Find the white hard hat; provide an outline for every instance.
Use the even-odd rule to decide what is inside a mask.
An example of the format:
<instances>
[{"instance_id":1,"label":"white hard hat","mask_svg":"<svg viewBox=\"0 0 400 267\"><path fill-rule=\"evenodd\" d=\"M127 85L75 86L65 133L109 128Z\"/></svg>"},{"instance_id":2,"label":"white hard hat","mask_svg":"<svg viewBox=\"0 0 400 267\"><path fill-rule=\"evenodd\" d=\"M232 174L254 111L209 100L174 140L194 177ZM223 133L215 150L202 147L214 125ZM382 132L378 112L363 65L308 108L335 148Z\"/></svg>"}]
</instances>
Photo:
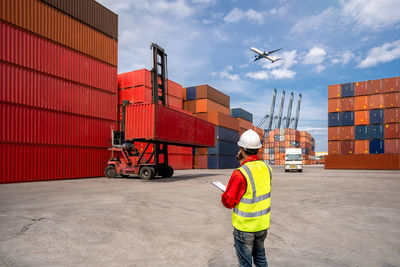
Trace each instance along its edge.
<instances>
[{"instance_id":1,"label":"white hard hat","mask_svg":"<svg viewBox=\"0 0 400 267\"><path fill-rule=\"evenodd\" d=\"M250 129L249 129L242 134L238 142L238 145L241 147L249 149L258 149L262 147L259 136L256 132Z\"/></svg>"}]
</instances>

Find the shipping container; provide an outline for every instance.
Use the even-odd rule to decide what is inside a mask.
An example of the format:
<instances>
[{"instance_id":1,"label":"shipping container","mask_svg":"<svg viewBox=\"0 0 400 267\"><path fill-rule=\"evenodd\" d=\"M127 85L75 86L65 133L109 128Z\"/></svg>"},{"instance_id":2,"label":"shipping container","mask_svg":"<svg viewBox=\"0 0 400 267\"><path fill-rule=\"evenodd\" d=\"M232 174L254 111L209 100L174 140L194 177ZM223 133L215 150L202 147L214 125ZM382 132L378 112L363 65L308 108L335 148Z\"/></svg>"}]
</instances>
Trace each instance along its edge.
<instances>
[{"instance_id":1,"label":"shipping container","mask_svg":"<svg viewBox=\"0 0 400 267\"><path fill-rule=\"evenodd\" d=\"M355 120L354 124L357 125L368 125L369 123L369 116L370 112L368 110L366 111L355 111L354 114Z\"/></svg>"},{"instance_id":2,"label":"shipping container","mask_svg":"<svg viewBox=\"0 0 400 267\"><path fill-rule=\"evenodd\" d=\"M385 92L384 84L383 81L385 80L381 79L376 79L378 80L372 80L368 81L368 91L370 95L375 94L381 94Z\"/></svg>"},{"instance_id":3,"label":"shipping container","mask_svg":"<svg viewBox=\"0 0 400 267\"><path fill-rule=\"evenodd\" d=\"M151 73L149 70L145 69L141 69L137 70L118 74L118 88L121 89L132 88L138 86L144 86L148 88L152 88L152 78Z\"/></svg>"},{"instance_id":4,"label":"shipping container","mask_svg":"<svg viewBox=\"0 0 400 267\"><path fill-rule=\"evenodd\" d=\"M400 91L400 77L391 77L393 78L388 78L384 79L384 89L386 93L394 92L399 91Z\"/></svg>"},{"instance_id":5,"label":"shipping container","mask_svg":"<svg viewBox=\"0 0 400 267\"><path fill-rule=\"evenodd\" d=\"M332 113L329 113L328 116L328 126L331 127L339 126L341 125L340 114L341 113L337 113L336 112Z\"/></svg>"},{"instance_id":6,"label":"shipping container","mask_svg":"<svg viewBox=\"0 0 400 267\"><path fill-rule=\"evenodd\" d=\"M208 148L208 155L222 154L225 155L237 155L238 151L239 153L239 148L236 142L235 143L231 142L221 141L222 140L217 140L214 147Z\"/></svg>"},{"instance_id":7,"label":"shipping container","mask_svg":"<svg viewBox=\"0 0 400 267\"><path fill-rule=\"evenodd\" d=\"M104 177L104 170L111 155L110 151L105 148L89 148L75 147L23 144L10 144L2 143L0 146L0 160L6 168L2 168L2 174L0 177L0 183L22 182L61 179L66 179L86 177Z\"/></svg>"},{"instance_id":8,"label":"shipping container","mask_svg":"<svg viewBox=\"0 0 400 267\"><path fill-rule=\"evenodd\" d=\"M391 123L400 122L400 108L391 108L389 109L384 109L384 122L387 123Z\"/></svg>"},{"instance_id":9,"label":"shipping container","mask_svg":"<svg viewBox=\"0 0 400 267\"><path fill-rule=\"evenodd\" d=\"M369 169L386 170L384 169L399 170L400 168L400 154L370 154L368 155L327 155L325 158L325 169Z\"/></svg>"},{"instance_id":10,"label":"shipping container","mask_svg":"<svg viewBox=\"0 0 400 267\"><path fill-rule=\"evenodd\" d=\"M348 111L350 112L342 112L340 115L341 126L351 126L355 125L354 122L354 112L352 111Z\"/></svg>"},{"instance_id":11,"label":"shipping container","mask_svg":"<svg viewBox=\"0 0 400 267\"><path fill-rule=\"evenodd\" d=\"M391 124L386 124L384 130L384 138L400 138L400 123L395 123Z\"/></svg>"},{"instance_id":12,"label":"shipping container","mask_svg":"<svg viewBox=\"0 0 400 267\"><path fill-rule=\"evenodd\" d=\"M186 90L186 100L195 100L196 98L196 87L187 87Z\"/></svg>"},{"instance_id":13,"label":"shipping container","mask_svg":"<svg viewBox=\"0 0 400 267\"><path fill-rule=\"evenodd\" d=\"M395 92L393 93L389 93L385 94L384 101L384 107L387 108L391 108L400 107L400 92Z\"/></svg>"},{"instance_id":14,"label":"shipping container","mask_svg":"<svg viewBox=\"0 0 400 267\"><path fill-rule=\"evenodd\" d=\"M97 2L93 0L67 0L69 1L61 0L41 0L65 13L78 20L86 24L116 40L118 39L118 15L114 13Z\"/></svg>"},{"instance_id":15,"label":"shipping container","mask_svg":"<svg viewBox=\"0 0 400 267\"><path fill-rule=\"evenodd\" d=\"M385 142L384 143L385 153L400 153L400 139L387 139L383 141Z\"/></svg>"},{"instance_id":16,"label":"shipping container","mask_svg":"<svg viewBox=\"0 0 400 267\"><path fill-rule=\"evenodd\" d=\"M64 47L32 34L4 23L0 21L0 37L2 45L0 47L0 60L38 71L71 81L107 91L113 93L117 93L117 68L96 60L70 49ZM23 79L15 77L14 80L10 80L11 77L5 77L9 72L2 72L2 80L6 79L13 83L18 82L22 83Z\"/></svg>"},{"instance_id":17,"label":"shipping container","mask_svg":"<svg viewBox=\"0 0 400 267\"><path fill-rule=\"evenodd\" d=\"M169 154L168 157L168 165L169 165L175 170L188 169L192 169L193 167L193 155L187 155L173 154Z\"/></svg>"},{"instance_id":18,"label":"shipping container","mask_svg":"<svg viewBox=\"0 0 400 267\"><path fill-rule=\"evenodd\" d=\"M198 100L193 100L185 101L184 104L184 109L190 111L194 113L217 112L220 112L225 114L230 115L230 111L228 107L222 105L209 99L196 99Z\"/></svg>"},{"instance_id":19,"label":"shipping container","mask_svg":"<svg viewBox=\"0 0 400 267\"><path fill-rule=\"evenodd\" d=\"M380 124L384 123L384 110L382 109L378 109L374 110L370 110L369 118L370 124Z\"/></svg>"},{"instance_id":20,"label":"shipping container","mask_svg":"<svg viewBox=\"0 0 400 267\"><path fill-rule=\"evenodd\" d=\"M383 154L384 152L384 140L372 139L374 140L370 140L369 149L370 147L370 154Z\"/></svg>"},{"instance_id":21,"label":"shipping container","mask_svg":"<svg viewBox=\"0 0 400 267\"><path fill-rule=\"evenodd\" d=\"M358 82L354 83L354 95L357 96L364 96L368 95L368 81L361 81L363 82Z\"/></svg>"},{"instance_id":22,"label":"shipping container","mask_svg":"<svg viewBox=\"0 0 400 267\"><path fill-rule=\"evenodd\" d=\"M239 118L235 118L238 122L239 123L239 127L242 128L247 129L245 130L251 129L253 128L253 124L250 122L246 120Z\"/></svg>"},{"instance_id":23,"label":"shipping container","mask_svg":"<svg viewBox=\"0 0 400 267\"><path fill-rule=\"evenodd\" d=\"M374 95L370 95L369 98L368 103L369 101L369 109L380 109L384 108L384 94L376 94Z\"/></svg>"},{"instance_id":24,"label":"shipping container","mask_svg":"<svg viewBox=\"0 0 400 267\"><path fill-rule=\"evenodd\" d=\"M357 96L359 97L355 97L354 104L354 110L358 111L359 110L365 110L369 109L369 105L368 101L369 97L367 96Z\"/></svg>"},{"instance_id":25,"label":"shipping container","mask_svg":"<svg viewBox=\"0 0 400 267\"><path fill-rule=\"evenodd\" d=\"M334 112L339 112L343 111L341 109L341 100L340 98L337 98L333 99L328 99L328 111L329 113Z\"/></svg>"},{"instance_id":26,"label":"shipping container","mask_svg":"<svg viewBox=\"0 0 400 267\"><path fill-rule=\"evenodd\" d=\"M230 97L227 95L223 93L208 85L201 85L194 87L195 88L197 89L193 90L188 88L193 88L193 87L188 87L187 90L187 98L188 100L201 99L209 99L214 101L224 106L229 108L230 106ZM189 98L188 94L190 94Z\"/></svg>"},{"instance_id":27,"label":"shipping container","mask_svg":"<svg viewBox=\"0 0 400 267\"><path fill-rule=\"evenodd\" d=\"M328 154L331 155L339 155L343 154L341 152L341 141L328 141Z\"/></svg>"},{"instance_id":28,"label":"shipping container","mask_svg":"<svg viewBox=\"0 0 400 267\"><path fill-rule=\"evenodd\" d=\"M199 118L210 122L218 126L222 126L222 127L234 130L238 130L239 126L239 121L235 118L233 118L228 115L218 112L209 112L205 113L193 114L194 116ZM241 134L239 131L239 135Z\"/></svg>"},{"instance_id":29,"label":"shipping container","mask_svg":"<svg viewBox=\"0 0 400 267\"><path fill-rule=\"evenodd\" d=\"M207 155L195 155L194 158L194 163L195 161L194 168L197 169L207 169L208 167L207 162L208 164L208 159Z\"/></svg>"},{"instance_id":30,"label":"shipping container","mask_svg":"<svg viewBox=\"0 0 400 267\"><path fill-rule=\"evenodd\" d=\"M10 23L53 41L105 62L113 66L117 66L117 55L118 45L117 41L90 27L74 19L60 11L38 0L22 0L18 1L10 0L4 0L0 14L0 19Z\"/></svg>"},{"instance_id":31,"label":"shipping container","mask_svg":"<svg viewBox=\"0 0 400 267\"><path fill-rule=\"evenodd\" d=\"M347 83L345 84L341 84L341 96L342 98L349 97L353 97L354 95L354 84L352 83Z\"/></svg>"},{"instance_id":32,"label":"shipping container","mask_svg":"<svg viewBox=\"0 0 400 267\"><path fill-rule=\"evenodd\" d=\"M230 155L208 155L208 162L207 162L209 170L210 169L225 169L236 168L240 166L239 162L236 158L236 156Z\"/></svg>"},{"instance_id":33,"label":"shipping container","mask_svg":"<svg viewBox=\"0 0 400 267\"><path fill-rule=\"evenodd\" d=\"M128 140L150 140L167 142L177 144L184 144L196 146L213 147L215 144L215 129L214 125L208 122L191 116L182 112L163 106L155 104L133 104L126 107L126 122L125 138Z\"/></svg>"},{"instance_id":34,"label":"shipping container","mask_svg":"<svg viewBox=\"0 0 400 267\"><path fill-rule=\"evenodd\" d=\"M368 125L358 125L356 126L355 127L355 138L356 140L360 140L369 139L368 129L369 129Z\"/></svg>"},{"instance_id":35,"label":"shipping container","mask_svg":"<svg viewBox=\"0 0 400 267\"><path fill-rule=\"evenodd\" d=\"M328 96L329 100L331 98L337 98L341 97L341 85L339 84L335 84L337 85L328 85Z\"/></svg>"},{"instance_id":36,"label":"shipping container","mask_svg":"<svg viewBox=\"0 0 400 267\"><path fill-rule=\"evenodd\" d=\"M216 133L215 139L229 142L238 142L239 138L239 134L238 131L236 131L226 128L220 126L216 126L215 129L215 135Z\"/></svg>"},{"instance_id":37,"label":"shipping container","mask_svg":"<svg viewBox=\"0 0 400 267\"><path fill-rule=\"evenodd\" d=\"M369 154L369 145L370 141L368 140L357 140L353 143L355 143L355 147L354 154Z\"/></svg>"},{"instance_id":38,"label":"shipping container","mask_svg":"<svg viewBox=\"0 0 400 267\"><path fill-rule=\"evenodd\" d=\"M343 154L354 154L354 141L341 141L341 145L340 146L342 155Z\"/></svg>"},{"instance_id":39,"label":"shipping container","mask_svg":"<svg viewBox=\"0 0 400 267\"><path fill-rule=\"evenodd\" d=\"M369 125L368 133L369 135L369 139L382 139L384 138L384 134L385 130L384 129L384 125L380 124L382 125Z\"/></svg>"},{"instance_id":40,"label":"shipping container","mask_svg":"<svg viewBox=\"0 0 400 267\"><path fill-rule=\"evenodd\" d=\"M346 126L344 127L339 127L340 136L340 140L354 140L355 136L355 126Z\"/></svg>"},{"instance_id":41,"label":"shipping container","mask_svg":"<svg viewBox=\"0 0 400 267\"><path fill-rule=\"evenodd\" d=\"M354 111L354 97L347 97L345 98L341 98L341 111Z\"/></svg>"},{"instance_id":42,"label":"shipping container","mask_svg":"<svg viewBox=\"0 0 400 267\"><path fill-rule=\"evenodd\" d=\"M253 115L249 112L240 108L235 108L230 110L230 115L235 118L240 118L249 121L249 122L253 122Z\"/></svg>"}]
</instances>

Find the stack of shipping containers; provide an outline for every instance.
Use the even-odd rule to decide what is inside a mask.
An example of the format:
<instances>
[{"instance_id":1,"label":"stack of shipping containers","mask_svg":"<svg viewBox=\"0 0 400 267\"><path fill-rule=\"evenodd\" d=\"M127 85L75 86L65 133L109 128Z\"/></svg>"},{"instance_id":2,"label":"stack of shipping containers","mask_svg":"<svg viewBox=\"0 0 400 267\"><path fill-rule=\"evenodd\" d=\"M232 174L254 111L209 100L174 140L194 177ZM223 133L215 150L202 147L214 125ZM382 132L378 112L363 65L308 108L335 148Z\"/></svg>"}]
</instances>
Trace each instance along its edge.
<instances>
[{"instance_id":1,"label":"stack of shipping containers","mask_svg":"<svg viewBox=\"0 0 400 267\"><path fill-rule=\"evenodd\" d=\"M304 131L300 131L293 129L288 128L284 129L277 129L267 132L266 131L263 147L264 145L264 160L268 161L272 165L284 165L285 159L285 148L301 148L303 157L303 164L307 165L311 164L315 164L314 155L315 157L315 141L313 137L308 132Z\"/></svg>"},{"instance_id":2,"label":"stack of shipping containers","mask_svg":"<svg viewBox=\"0 0 400 267\"><path fill-rule=\"evenodd\" d=\"M325 168L381 169L398 169L400 164L399 160L400 146L400 123L399 119L400 103L400 77L389 78L328 86L328 155L325 162Z\"/></svg>"},{"instance_id":3,"label":"stack of shipping containers","mask_svg":"<svg viewBox=\"0 0 400 267\"><path fill-rule=\"evenodd\" d=\"M10 182L102 176L110 154L106 149L112 123L116 120L117 88L117 48L118 16L92 0L55 1L23 0L3 0L0 12L0 63L1 67L0 90L0 112L1 116L0 135L2 174L0 182Z\"/></svg>"},{"instance_id":4,"label":"stack of shipping containers","mask_svg":"<svg viewBox=\"0 0 400 267\"><path fill-rule=\"evenodd\" d=\"M118 74L118 100L119 104L118 108L119 114L119 124L121 120L121 109L122 101L125 100L131 104L146 103L152 103L152 79L151 72L146 69L141 69L125 73ZM168 156L169 164L175 169L191 169L193 165L193 149L189 147L168 145L168 150L169 158ZM183 110L183 103L182 99L183 95L183 86L169 79L167 81L167 98L166 102L168 107L172 108L185 113L192 114ZM135 143L140 152L141 152L145 149L146 143ZM152 145L151 144L147 150L146 149L147 155L149 158L153 150Z\"/></svg>"}]
</instances>

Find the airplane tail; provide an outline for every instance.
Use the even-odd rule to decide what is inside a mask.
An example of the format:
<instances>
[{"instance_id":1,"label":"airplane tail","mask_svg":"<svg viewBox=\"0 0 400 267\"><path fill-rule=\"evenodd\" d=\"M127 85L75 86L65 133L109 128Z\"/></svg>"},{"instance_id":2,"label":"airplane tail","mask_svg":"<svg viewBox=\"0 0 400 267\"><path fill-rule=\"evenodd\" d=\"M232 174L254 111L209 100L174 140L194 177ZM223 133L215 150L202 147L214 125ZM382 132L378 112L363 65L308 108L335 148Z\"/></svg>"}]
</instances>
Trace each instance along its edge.
<instances>
[{"instance_id":1,"label":"airplane tail","mask_svg":"<svg viewBox=\"0 0 400 267\"><path fill-rule=\"evenodd\" d=\"M274 59L273 63L282 59L283 58L276 58L278 59Z\"/></svg>"}]
</instances>

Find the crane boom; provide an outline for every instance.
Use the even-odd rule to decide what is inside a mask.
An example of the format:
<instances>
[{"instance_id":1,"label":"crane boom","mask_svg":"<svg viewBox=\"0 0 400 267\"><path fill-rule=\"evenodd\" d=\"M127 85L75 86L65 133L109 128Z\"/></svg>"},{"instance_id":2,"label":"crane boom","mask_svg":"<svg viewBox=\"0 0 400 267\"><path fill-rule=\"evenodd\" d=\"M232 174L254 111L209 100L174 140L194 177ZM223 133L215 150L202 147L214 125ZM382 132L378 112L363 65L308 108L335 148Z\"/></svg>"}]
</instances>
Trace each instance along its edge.
<instances>
[{"instance_id":1,"label":"crane boom","mask_svg":"<svg viewBox=\"0 0 400 267\"><path fill-rule=\"evenodd\" d=\"M290 98L287 111L285 123L284 128L289 128L291 114L293 101L294 95L293 91L292 93L291 91Z\"/></svg>"},{"instance_id":2,"label":"crane boom","mask_svg":"<svg viewBox=\"0 0 400 267\"><path fill-rule=\"evenodd\" d=\"M282 95L281 102L280 106L279 115L277 119L278 119L277 123L277 127L275 128L279 129L281 125L282 116L284 103L285 96L285 92L283 89Z\"/></svg>"},{"instance_id":3,"label":"crane boom","mask_svg":"<svg viewBox=\"0 0 400 267\"><path fill-rule=\"evenodd\" d=\"M299 117L300 108L302 96L301 92L299 95L296 111L296 114L294 124L294 129L297 129Z\"/></svg>"}]
</instances>

